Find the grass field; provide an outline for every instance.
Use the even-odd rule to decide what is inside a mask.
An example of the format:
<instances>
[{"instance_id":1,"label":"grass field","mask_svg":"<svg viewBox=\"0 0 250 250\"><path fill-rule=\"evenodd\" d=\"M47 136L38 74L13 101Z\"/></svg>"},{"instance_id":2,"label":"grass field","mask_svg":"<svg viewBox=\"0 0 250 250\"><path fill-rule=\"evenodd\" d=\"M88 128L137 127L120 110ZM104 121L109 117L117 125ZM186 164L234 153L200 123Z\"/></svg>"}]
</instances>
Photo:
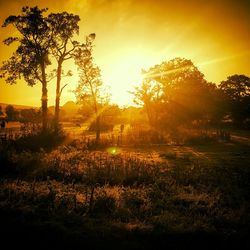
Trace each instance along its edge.
<instances>
[{"instance_id":1,"label":"grass field","mask_svg":"<svg viewBox=\"0 0 250 250\"><path fill-rule=\"evenodd\" d=\"M149 145L116 147L116 146L93 150L89 150L81 140L67 140L61 145L49 151L18 151L9 146L1 145L0 215L1 219L0 234L3 242L11 246L14 241L19 241L21 246L30 247L76 249L98 249L102 248L117 249L156 249L160 243L163 249L225 249L231 247L235 249L249 249L250 209L249 193L250 189L250 157L249 159L250 147L248 136L241 133L233 136L231 141L218 141L200 144L168 145Z\"/></svg>"}]
</instances>

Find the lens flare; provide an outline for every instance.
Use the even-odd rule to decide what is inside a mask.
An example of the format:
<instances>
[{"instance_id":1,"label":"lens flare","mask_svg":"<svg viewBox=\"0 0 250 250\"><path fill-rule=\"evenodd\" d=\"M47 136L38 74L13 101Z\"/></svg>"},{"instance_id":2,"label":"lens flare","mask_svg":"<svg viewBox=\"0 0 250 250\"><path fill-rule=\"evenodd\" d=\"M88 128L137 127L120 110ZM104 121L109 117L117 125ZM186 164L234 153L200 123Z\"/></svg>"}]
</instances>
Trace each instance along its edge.
<instances>
[{"instance_id":1,"label":"lens flare","mask_svg":"<svg viewBox=\"0 0 250 250\"><path fill-rule=\"evenodd\" d=\"M111 147L107 149L107 152L112 155L115 156L119 154L120 154L121 150L117 147Z\"/></svg>"}]
</instances>

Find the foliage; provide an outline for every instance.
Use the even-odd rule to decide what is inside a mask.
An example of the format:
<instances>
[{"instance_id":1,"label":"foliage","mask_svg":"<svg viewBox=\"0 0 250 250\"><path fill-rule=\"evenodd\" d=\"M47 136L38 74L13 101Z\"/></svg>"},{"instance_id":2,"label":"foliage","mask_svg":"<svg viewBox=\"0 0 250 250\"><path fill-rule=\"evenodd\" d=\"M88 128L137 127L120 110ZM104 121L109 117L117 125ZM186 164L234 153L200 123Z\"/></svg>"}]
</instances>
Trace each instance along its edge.
<instances>
[{"instance_id":1,"label":"foliage","mask_svg":"<svg viewBox=\"0 0 250 250\"><path fill-rule=\"evenodd\" d=\"M6 177L0 181L0 206L1 214L5 214L7 219L10 212L12 218L9 222L18 220L20 216L33 222L37 220L46 228L46 221L64 226L68 222L66 232L72 231L77 232L82 236L82 228L87 232L99 230L96 224L102 225L101 232L105 233L110 232L112 226L119 225L125 229L127 240L128 232L139 233L151 239L152 235L160 235L164 238L168 236L172 239L178 235L195 235L199 238L201 233L205 235L213 234L223 239L228 239L232 237L240 237L241 244L246 231L248 231L250 222L248 213L249 207L249 171L247 154L249 146L237 143L215 143L209 146L190 147L178 146L168 146L164 148L157 148L160 159L150 158L146 149L140 149L140 153L123 150L117 155L112 155L108 152L83 150L83 145L77 142L64 145L50 152L19 152L9 149L0 152L1 174ZM11 165L5 165L2 152L5 152L7 159ZM119 235L117 227L112 229ZM37 224L32 226L37 229Z\"/></svg>"},{"instance_id":2,"label":"foliage","mask_svg":"<svg viewBox=\"0 0 250 250\"><path fill-rule=\"evenodd\" d=\"M7 116L7 120L10 121L14 121L18 120L18 118L19 112L14 108L15 107L11 105L7 105L5 109L5 112Z\"/></svg>"},{"instance_id":3,"label":"foliage","mask_svg":"<svg viewBox=\"0 0 250 250\"><path fill-rule=\"evenodd\" d=\"M103 83L101 79L101 73L100 68L93 63L92 53L93 41L95 38L95 34L91 34L86 37L86 41L83 46L75 50L75 61L78 67L80 74L80 78L79 83L75 91L76 98L79 103L88 103L92 109L94 116L91 120L95 120L96 128L96 142L98 145L100 138L100 131L101 127L100 120L100 116L102 112L106 107L108 102L109 96L105 91L103 87Z\"/></svg>"},{"instance_id":4,"label":"foliage","mask_svg":"<svg viewBox=\"0 0 250 250\"><path fill-rule=\"evenodd\" d=\"M108 187L107 189L103 189L103 188L97 191L95 195L95 198L93 207L91 211L91 214L97 216L108 216L112 217L113 214L117 208L117 202L116 197L108 192Z\"/></svg>"},{"instance_id":5,"label":"foliage","mask_svg":"<svg viewBox=\"0 0 250 250\"><path fill-rule=\"evenodd\" d=\"M222 101L222 93L218 89L215 84L209 83L204 79L204 76L193 63L191 60L176 58L169 61L166 61L152 67L147 70L142 71L144 79L141 85L135 88L134 95L136 104L142 105L147 114L150 126L154 128L166 130L174 130L180 125L184 124L189 125L196 121L200 121L207 125L209 123L217 126L222 118L225 114L224 105Z\"/></svg>"},{"instance_id":6,"label":"foliage","mask_svg":"<svg viewBox=\"0 0 250 250\"><path fill-rule=\"evenodd\" d=\"M34 130L24 133L14 140L14 139L7 140L2 146L0 149L3 155L7 155L5 151L9 151L9 153L14 152L26 152L24 151L38 152L42 150L49 151L59 145L64 141L66 137L63 131L62 131L58 134L54 134L53 130L52 129L44 131L39 128L40 127L32 129ZM11 158L11 153L9 159L11 163Z\"/></svg>"},{"instance_id":7,"label":"foliage","mask_svg":"<svg viewBox=\"0 0 250 250\"><path fill-rule=\"evenodd\" d=\"M46 67L50 64L49 55L49 50L52 43L52 35L43 15L48 9L40 9L37 7L22 7L22 14L17 16L10 16L4 21L3 28L9 25L13 25L17 31L18 36L6 38L4 42L7 46L14 42L18 42L18 47L9 60L3 62L3 66L1 68L2 74L5 78L7 83L15 84L22 76L28 85L32 86L39 82L42 84L42 99L43 129L47 129L47 82Z\"/></svg>"},{"instance_id":8,"label":"foliage","mask_svg":"<svg viewBox=\"0 0 250 250\"><path fill-rule=\"evenodd\" d=\"M41 69L38 65L42 63L47 64L50 62L47 59L48 53L48 49L50 45L50 36L47 35L49 31L47 25L43 16L43 13L47 11L47 9L40 9L37 7L32 8L26 7L22 7L22 15L14 16L10 16L4 21L3 28L9 25L13 25L18 31L19 37L11 37L7 38L4 42L7 46L14 42L19 41L19 45L16 51L10 59L10 60L4 63L3 69L5 74L9 74L6 79L7 82L11 84L16 83L16 80L22 75L28 84L32 86L38 81L42 79L41 73L42 75Z\"/></svg>"},{"instance_id":9,"label":"foliage","mask_svg":"<svg viewBox=\"0 0 250 250\"><path fill-rule=\"evenodd\" d=\"M30 109L22 109L21 111L20 109L20 114L19 121L23 123L31 123L35 124L36 123L40 123L41 121L41 112L40 110Z\"/></svg>"},{"instance_id":10,"label":"foliage","mask_svg":"<svg viewBox=\"0 0 250 250\"><path fill-rule=\"evenodd\" d=\"M222 91L224 95L224 100L226 108L226 110L231 116L236 126L241 127L239 126L244 126L244 122L245 122L250 119L250 78L244 75L236 75L228 76L227 80L221 82L219 86L219 87Z\"/></svg>"},{"instance_id":11,"label":"foliage","mask_svg":"<svg viewBox=\"0 0 250 250\"><path fill-rule=\"evenodd\" d=\"M114 124L113 124L109 121L105 120L107 121L102 121L101 124L100 130L101 132L108 131L112 131L114 126ZM97 126L95 121L93 121L90 125L88 129L88 131L95 131L97 130Z\"/></svg>"},{"instance_id":12,"label":"foliage","mask_svg":"<svg viewBox=\"0 0 250 250\"><path fill-rule=\"evenodd\" d=\"M15 84L22 76L28 85L32 86L39 82L42 84L42 104L43 130L47 129L48 122L47 111L47 102L48 96L47 83L53 79L56 74L57 80L56 91L55 114L55 119L54 123L55 127L55 132L58 133L59 127L59 118L60 96L65 86L61 87L61 79L64 75L62 66L64 61L73 58L75 49L80 46L79 42L73 40L73 36L79 33L79 28L78 23L80 19L78 15L70 14L66 12L58 13L52 13L47 16L43 16L48 9L40 9L37 7L22 7L22 14L17 16L9 16L5 21L3 26L13 25L18 32L17 32L19 36L6 38L4 42L7 46L18 41L18 47L10 59L4 62L1 68L1 77L5 78L7 83ZM55 58L57 62L57 70L52 70L49 74L47 66L51 64L51 58ZM71 76L71 72L67 72L66 76Z\"/></svg>"},{"instance_id":13,"label":"foliage","mask_svg":"<svg viewBox=\"0 0 250 250\"><path fill-rule=\"evenodd\" d=\"M249 93L250 91L250 78L244 75L238 75L237 74L227 77L227 80L221 82L221 83L219 86L223 91L227 97L231 100L241 101L241 100L250 95Z\"/></svg>"},{"instance_id":14,"label":"foliage","mask_svg":"<svg viewBox=\"0 0 250 250\"><path fill-rule=\"evenodd\" d=\"M2 106L0 104L0 116L4 115L3 114Z\"/></svg>"},{"instance_id":15,"label":"foliage","mask_svg":"<svg viewBox=\"0 0 250 250\"><path fill-rule=\"evenodd\" d=\"M56 73L57 81L56 90L55 113L55 132L58 133L60 104L60 97L64 87L67 85L61 86L61 79L63 75L63 63L67 60L73 58L74 50L80 45L79 42L72 40L75 34L79 34L79 27L78 23L80 20L79 16L77 15L70 14L66 12L60 13L51 13L46 20L48 24L49 29L52 31L53 35L52 45L50 49L52 54L55 58L57 62L57 68ZM68 72L67 76L70 76L72 73Z\"/></svg>"}]
</instances>

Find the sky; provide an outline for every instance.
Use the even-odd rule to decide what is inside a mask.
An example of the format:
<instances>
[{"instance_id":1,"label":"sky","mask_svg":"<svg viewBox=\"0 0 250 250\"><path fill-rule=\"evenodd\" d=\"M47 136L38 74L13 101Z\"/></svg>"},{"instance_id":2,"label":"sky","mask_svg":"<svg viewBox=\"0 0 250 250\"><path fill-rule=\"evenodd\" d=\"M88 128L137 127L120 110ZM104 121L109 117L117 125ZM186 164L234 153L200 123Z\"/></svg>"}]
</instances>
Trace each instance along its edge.
<instances>
[{"instance_id":1,"label":"sky","mask_svg":"<svg viewBox=\"0 0 250 250\"><path fill-rule=\"evenodd\" d=\"M83 42L85 36L91 33L96 33L94 52L95 63L101 68L103 82L110 87L112 97L111 101L120 105L132 105L133 97L128 91L133 90L133 86L138 85L141 80L141 68L145 69L176 57L181 57L192 60L193 62L205 76L207 80L218 84L229 76L235 74L244 74L250 77L250 14L250 0L191 0L187 1L183 0L170 1L166 0L58 0L48 1L42 0L38 1L30 0L0 0L0 24L10 15L18 15L23 6L30 6L49 7L48 13L65 11L79 15L81 19L80 24L80 32L78 40ZM8 85L0 78L0 103L6 103L39 106L41 102L41 84L29 88L22 79L15 85ZM73 92L78 82L77 69L73 61L64 65L65 71L71 69L74 74L71 78L64 78L62 84L68 83L61 96L61 105L70 100L76 101ZM0 28L0 63L10 57L14 50L14 46L8 47L2 43L5 38L13 34L13 28ZM49 83L48 93L49 97L49 105L54 105L55 95L55 81Z\"/></svg>"}]
</instances>

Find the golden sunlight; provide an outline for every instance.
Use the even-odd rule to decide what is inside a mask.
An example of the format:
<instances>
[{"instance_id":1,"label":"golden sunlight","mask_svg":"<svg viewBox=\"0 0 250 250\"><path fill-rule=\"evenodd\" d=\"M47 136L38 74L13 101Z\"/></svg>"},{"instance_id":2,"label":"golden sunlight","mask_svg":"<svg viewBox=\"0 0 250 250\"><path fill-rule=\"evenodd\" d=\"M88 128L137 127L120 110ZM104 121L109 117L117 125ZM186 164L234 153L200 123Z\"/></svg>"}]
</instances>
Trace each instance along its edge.
<instances>
[{"instance_id":1,"label":"golden sunlight","mask_svg":"<svg viewBox=\"0 0 250 250\"><path fill-rule=\"evenodd\" d=\"M141 72L142 68L147 68L152 63L152 59L146 57L143 53L133 52L128 53L124 52L124 55L118 55L117 58L114 58L109 61L105 61L105 65L101 65L101 71L102 79L105 85L108 86L111 93L111 102L120 105L118 106L129 105L133 105L133 98L129 92L134 88L132 87L141 83L143 78ZM73 76L63 79L64 84L68 84L64 89L61 97L62 103L75 99L74 93L71 91L77 86L79 79L77 69L73 62L69 62L68 64L65 64L65 72L71 69ZM54 93L51 91L52 95Z\"/></svg>"},{"instance_id":2,"label":"golden sunlight","mask_svg":"<svg viewBox=\"0 0 250 250\"><path fill-rule=\"evenodd\" d=\"M21 249L53 248L64 249L139 249L150 250L159 248L170 249L212 249L220 246L224 249L250 249L250 218L249 214L250 164L250 14L250 0L175 0L0 0L0 243L11 249L17 246Z\"/></svg>"},{"instance_id":3,"label":"golden sunlight","mask_svg":"<svg viewBox=\"0 0 250 250\"><path fill-rule=\"evenodd\" d=\"M94 62L100 67L104 86L110 86L111 102L120 105L133 105L133 98L128 91L132 90L133 86L141 83L141 69L147 69L160 62L178 57L188 58L196 64L205 76L206 80L218 84L228 76L238 72L244 74L249 74L249 53L245 53L249 48L249 19L245 4L238 4L231 1L225 5L223 0L204 4L193 1L187 4L184 0L181 4L173 2L157 0L153 2L148 0L142 1L131 1L127 0L107 1L83 1L64 0L49 2L45 0L38 1L41 8L48 7L51 12L67 11L79 15L81 19L79 23L80 29L80 36L75 38L80 41L89 33L96 33L94 52ZM40 107L41 91L41 85L38 84L31 88L25 83L23 79L13 86L7 84L0 78L0 102L5 103L14 103ZM74 72L72 77L62 79L62 85L67 84L61 95L61 105L70 100L75 101L75 96L72 92L78 83L78 72L73 60L64 64L63 68L65 72L70 69ZM9 1L0 1L1 13L0 20L2 24L6 16L19 13L22 6L38 4L34 0ZM55 80L48 83L48 105L55 105ZM0 42L1 60L7 60L14 50L13 46L7 46ZM4 40L12 30L3 28L0 33L0 41ZM233 31L236 36L231 36ZM220 63L219 71L217 63Z\"/></svg>"},{"instance_id":4,"label":"golden sunlight","mask_svg":"<svg viewBox=\"0 0 250 250\"><path fill-rule=\"evenodd\" d=\"M104 64L102 74L104 83L110 86L110 90L112 95L111 101L120 105L133 105L133 98L129 92L133 89L133 86L140 84L142 81L142 77L141 70L148 67L153 62L152 57L148 56L145 52L144 54L142 49L137 51L133 49L122 51L116 55Z\"/></svg>"}]
</instances>

